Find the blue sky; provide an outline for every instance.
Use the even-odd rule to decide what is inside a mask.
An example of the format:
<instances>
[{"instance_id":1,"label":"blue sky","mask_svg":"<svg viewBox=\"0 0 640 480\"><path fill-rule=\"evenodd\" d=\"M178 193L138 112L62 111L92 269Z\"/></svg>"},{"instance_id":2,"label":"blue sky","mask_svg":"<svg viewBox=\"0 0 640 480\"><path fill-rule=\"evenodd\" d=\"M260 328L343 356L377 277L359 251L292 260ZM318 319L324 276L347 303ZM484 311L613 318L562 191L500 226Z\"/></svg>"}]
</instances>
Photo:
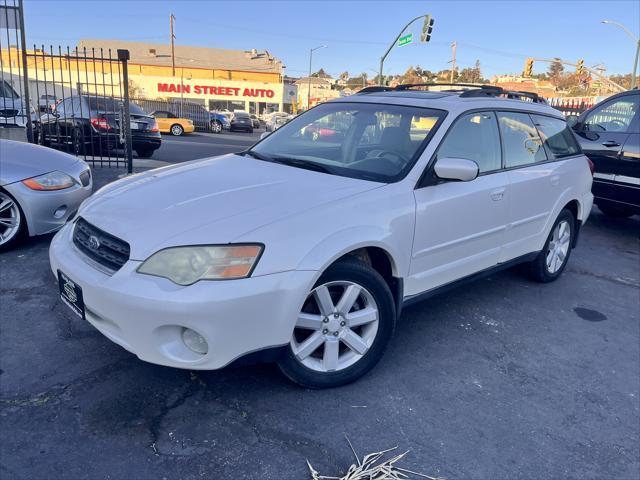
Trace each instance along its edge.
<instances>
[{"instance_id":1,"label":"blue sky","mask_svg":"<svg viewBox=\"0 0 640 480\"><path fill-rule=\"evenodd\" d=\"M156 43L168 43L169 13L175 13L177 44L236 49L266 49L284 61L289 75L300 76L308 70L309 48L324 44L328 47L314 53L314 70L321 66L334 76L346 70L355 76L363 71L373 76L381 55L405 23L414 16L430 12L436 20L431 42L427 44L416 43L392 50L385 64L385 73L400 73L413 64L436 71L448 68L452 40L458 43L457 60L459 67L472 66L476 59L480 59L484 76L521 71L526 57L559 57L572 61L583 58L587 66L603 63L609 74L630 72L636 45L623 31L613 26L600 24L601 19L611 19L625 24L636 35L640 34L640 4L637 0L623 1L434 1L428 2L374 1L230 1L167 1L25 0L25 17L28 43L74 46L79 38L109 38ZM546 71L546 65L535 64L534 72ZM417 41L420 25L418 21L412 31Z\"/></svg>"}]
</instances>

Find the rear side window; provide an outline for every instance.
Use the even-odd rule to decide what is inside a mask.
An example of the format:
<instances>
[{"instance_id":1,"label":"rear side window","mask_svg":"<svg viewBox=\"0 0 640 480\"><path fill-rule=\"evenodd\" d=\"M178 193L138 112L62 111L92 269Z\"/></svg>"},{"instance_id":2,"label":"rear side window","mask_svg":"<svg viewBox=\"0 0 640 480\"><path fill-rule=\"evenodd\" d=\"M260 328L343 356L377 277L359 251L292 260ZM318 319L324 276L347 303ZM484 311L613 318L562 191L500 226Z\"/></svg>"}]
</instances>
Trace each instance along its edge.
<instances>
[{"instance_id":1,"label":"rear side window","mask_svg":"<svg viewBox=\"0 0 640 480\"><path fill-rule=\"evenodd\" d=\"M501 148L496 118L494 112L476 112L464 115L457 120L446 136L438 150L437 158L451 157L472 160L478 164L479 172L486 172L501 169Z\"/></svg>"},{"instance_id":2,"label":"rear side window","mask_svg":"<svg viewBox=\"0 0 640 480\"><path fill-rule=\"evenodd\" d=\"M565 121L559 119L537 115L531 115L534 121L540 135L545 145L555 158L561 158L570 156L580 153L580 148L577 142Z\"/></svg>"},{"instance_id":3,"label":"rear side window","mask_svg":"<svg viewBox=\"0 0 640 480\"><path fill-rule=\"evenodd\" d=\"M528 114L516 112L499 112L498 115L500 130L503 140L505 161L506 167L513 167L533 164L547 160L546 154L543 145L543 143L533 122Z\"/></svg>"}]
</instances>

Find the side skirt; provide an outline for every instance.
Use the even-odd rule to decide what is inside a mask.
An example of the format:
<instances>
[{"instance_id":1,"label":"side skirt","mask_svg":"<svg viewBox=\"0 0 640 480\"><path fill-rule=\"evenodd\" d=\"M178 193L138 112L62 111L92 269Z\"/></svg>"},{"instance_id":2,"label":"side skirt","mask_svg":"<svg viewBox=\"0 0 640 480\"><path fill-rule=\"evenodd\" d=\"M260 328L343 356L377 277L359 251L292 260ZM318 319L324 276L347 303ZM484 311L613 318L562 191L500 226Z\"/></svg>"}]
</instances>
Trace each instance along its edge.
<instances>
[{"instance_id":1,"label":"side skirt","mask_svg":"<svg viewBox=\"0 0 640 480\"><path fill-rule=\"evenodd\" d=\"M534 260L540 252L532 252L527 254L478 272L476 273L424 292L403 298L402 308L409 306L437 295L456 288L460 286L486 277L498 272L512 267L516 265Z\"/></svg>"}]
</instances>

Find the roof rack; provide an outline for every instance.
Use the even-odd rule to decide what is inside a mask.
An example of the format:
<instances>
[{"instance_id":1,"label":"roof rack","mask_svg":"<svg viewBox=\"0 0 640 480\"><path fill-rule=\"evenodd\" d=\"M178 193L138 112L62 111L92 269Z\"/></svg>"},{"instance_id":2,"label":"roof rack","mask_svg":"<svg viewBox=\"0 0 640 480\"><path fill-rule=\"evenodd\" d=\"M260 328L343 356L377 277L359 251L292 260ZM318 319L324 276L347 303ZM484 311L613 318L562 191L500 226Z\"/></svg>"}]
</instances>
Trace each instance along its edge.
<instances>
[{"instance_id":1,"label":"roof rack","mask_svg":"<svg viewBox=\"0 0 640 480\"><path fill-rule=\"evenodd\" d=\"M359 91L358 94L364 94L380 92L399 91L405 91L420 87L453 87L449 89L439 91L446 92L461 92L459 96L464 98L477 97L496 97L505 98L544 104L547 103L544 98L533 92L517 91L506 90L501 87L493 85L484 85L461 83L418 83L414 84L402 84L395 87L379 86L367 87Z\"/></svg>"}]
</instances>

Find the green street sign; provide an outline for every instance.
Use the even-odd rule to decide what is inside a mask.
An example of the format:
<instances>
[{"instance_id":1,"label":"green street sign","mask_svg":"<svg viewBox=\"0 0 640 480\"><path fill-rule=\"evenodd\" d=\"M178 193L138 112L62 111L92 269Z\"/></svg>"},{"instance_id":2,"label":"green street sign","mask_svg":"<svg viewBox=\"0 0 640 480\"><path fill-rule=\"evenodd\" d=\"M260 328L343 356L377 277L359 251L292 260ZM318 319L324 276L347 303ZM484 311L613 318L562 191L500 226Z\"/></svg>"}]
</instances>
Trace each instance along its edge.
<instances>
[{"instance_id":1,"label":"green street sign","mask_svg":"<svg viewBox=\"0 0 640 480\"><path fill-rule=\"evenodd\" d=\"M413 35L414 34L410 33L409 34L402 36L398 39L398 46L404 46L409 44L412 43L413 39Z\"/></svg>"}]
</instances>

